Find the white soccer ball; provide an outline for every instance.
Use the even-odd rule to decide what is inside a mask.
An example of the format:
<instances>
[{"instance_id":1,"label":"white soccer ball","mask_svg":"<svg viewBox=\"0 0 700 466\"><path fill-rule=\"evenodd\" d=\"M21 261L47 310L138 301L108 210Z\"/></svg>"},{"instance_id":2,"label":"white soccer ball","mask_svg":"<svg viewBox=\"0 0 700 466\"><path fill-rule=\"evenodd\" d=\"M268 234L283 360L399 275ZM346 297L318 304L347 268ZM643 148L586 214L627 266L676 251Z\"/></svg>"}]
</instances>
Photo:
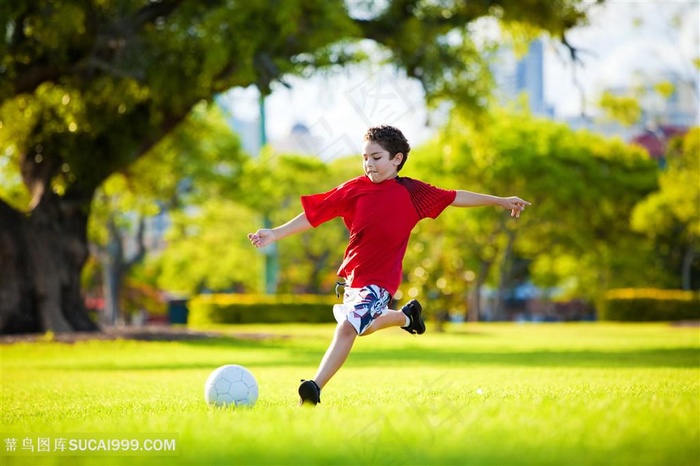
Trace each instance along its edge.
<instances>
[{"instance_id":1,"label":"white soccer ball","mask_svg":"<svg viewBox=\"0 0 700 466\"><path fill-rule=\"evenodd\" d=\"M252 373L244 367L239 365L224 365L214 370L206 380L204 393L205 397L205 401L209 404L217 406L228 406L232 405L236 407L244 406L253 407L258 398L258 384Z\"/></svg>"}]
</instances>

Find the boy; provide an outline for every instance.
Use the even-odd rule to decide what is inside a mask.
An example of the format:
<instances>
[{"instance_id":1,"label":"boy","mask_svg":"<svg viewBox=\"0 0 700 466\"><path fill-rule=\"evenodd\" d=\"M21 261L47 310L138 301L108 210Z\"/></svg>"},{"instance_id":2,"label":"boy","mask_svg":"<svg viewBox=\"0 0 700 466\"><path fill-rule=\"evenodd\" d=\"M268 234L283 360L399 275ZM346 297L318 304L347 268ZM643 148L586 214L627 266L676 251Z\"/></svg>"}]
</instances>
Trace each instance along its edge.
<instances>
[{"instance_id":1,"label":"boy","mask_svg":"<svg viewBox=\"0 0 700 466\"><path fill-rule=\"evenodd\" d=\"M411 231L418 221L427 217L436 218L447 206L466 207L496 205L511 210L511 216L518 217L529 202L514 196L505 198L459 190L447 190L438 188L417 180L397 176L408 158L410 146L401 131L391 126L370 127L364 137L363 154L364 176L356 177L325 193L301 196L303 212L285 224L272 229L262 229L247 235L254 247L264 247L287 236L308 230L336 217L342 217L351 234L338 275L346 280L343 304L334 306L334 315L338 323L334 337L321 362L313 380L303 380L299 388L300 404L319 404L321 391L345 361L357 336L364 336L389 327L399 326L411 334L425 333L421 304L412 299L399 311L387 309L391 298L398 288L402 277L402 264Z\"/></svg>"}]
</instances>

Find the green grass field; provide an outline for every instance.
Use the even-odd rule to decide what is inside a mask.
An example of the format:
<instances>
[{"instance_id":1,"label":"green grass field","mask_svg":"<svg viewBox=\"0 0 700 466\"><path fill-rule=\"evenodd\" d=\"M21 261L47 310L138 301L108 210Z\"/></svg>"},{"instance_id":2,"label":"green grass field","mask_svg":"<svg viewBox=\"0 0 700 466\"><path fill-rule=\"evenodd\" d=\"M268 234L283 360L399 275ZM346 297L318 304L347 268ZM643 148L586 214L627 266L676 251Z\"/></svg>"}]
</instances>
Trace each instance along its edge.
<instances>
[{"instance_id":1,"label":"green grass field","mask_svg":"<svg viewBox=\"0 0 700 466\"><path fill-rule=\"evenodd\" d=\"M445 334L427 333L419 338L394 329L359 339L347 363L322 393L322 404L315 408L296 407L298 379L312 376L333 332L332 325L295 325L220 327L227 337L184 341L110 341L18 343L0 346L2 353L2 464L255 465L366 465L521 465L700 465L700 329L662 324L618 325L594 323L537 325L487 324L450 326ZM203 383L213 368L230 363L243 364L255 374L260 386L260 398L253 409L215 409L203 403ZM84 439L99 447L116 439L133 439L172 451L52 451L61 440Z\"/></svg>"}]
</instances>

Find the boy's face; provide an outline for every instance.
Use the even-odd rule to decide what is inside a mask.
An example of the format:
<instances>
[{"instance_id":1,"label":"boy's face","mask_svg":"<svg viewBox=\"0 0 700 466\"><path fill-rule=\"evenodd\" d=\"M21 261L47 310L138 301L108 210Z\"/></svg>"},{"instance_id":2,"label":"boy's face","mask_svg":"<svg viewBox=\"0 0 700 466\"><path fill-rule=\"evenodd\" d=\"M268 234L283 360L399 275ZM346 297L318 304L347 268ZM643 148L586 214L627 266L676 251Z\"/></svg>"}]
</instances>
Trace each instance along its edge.
<instances>
[{"instance_id":1,"label":"boy's face","mask_svg":"<svg viewBox=\"0 0 700 466\"><path fill-rule=\"evenodd\" d=\"M390 159L390 153L379 144L377 142L366 140L363 145L363 166L366 176L374 183L380 183L388 179L396 178L398 172L397 168L403 158L403 154L399 153L392 159Z\"/></svg>"}]
</instances>

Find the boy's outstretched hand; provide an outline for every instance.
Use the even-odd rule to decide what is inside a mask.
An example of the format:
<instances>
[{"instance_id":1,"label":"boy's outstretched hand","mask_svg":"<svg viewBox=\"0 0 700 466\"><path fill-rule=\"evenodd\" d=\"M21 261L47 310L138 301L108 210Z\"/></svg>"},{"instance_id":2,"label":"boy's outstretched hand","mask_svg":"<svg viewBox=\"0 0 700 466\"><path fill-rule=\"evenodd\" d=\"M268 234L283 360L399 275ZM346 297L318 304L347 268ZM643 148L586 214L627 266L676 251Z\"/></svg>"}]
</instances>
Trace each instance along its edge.
<instances>
[{"instance_id":1,"label":"boy's outstretched hand","mask_svg":"<svg viewBox=\"0 0 700 466\"><path fill-rule=\"evenodd\" d=\"M256 232L247 234L248 238L251 242L256 248L260 248L268 245L272 243L276 240L275 236L271 229L261 229Z\"/></svg>"},{"instance_id":2,"label":"boy's outstretched hand","mask_svg":"<svg viewBox=\"0 0 700 466\"><path fill-rule=\"evenodd\" d=\"M511 216L519 218L520 214L526 207L532 204L516 196L512 196L510 197L502 198L502 206L506 209L511 209Z\"/></svg>"}]
</instances>

